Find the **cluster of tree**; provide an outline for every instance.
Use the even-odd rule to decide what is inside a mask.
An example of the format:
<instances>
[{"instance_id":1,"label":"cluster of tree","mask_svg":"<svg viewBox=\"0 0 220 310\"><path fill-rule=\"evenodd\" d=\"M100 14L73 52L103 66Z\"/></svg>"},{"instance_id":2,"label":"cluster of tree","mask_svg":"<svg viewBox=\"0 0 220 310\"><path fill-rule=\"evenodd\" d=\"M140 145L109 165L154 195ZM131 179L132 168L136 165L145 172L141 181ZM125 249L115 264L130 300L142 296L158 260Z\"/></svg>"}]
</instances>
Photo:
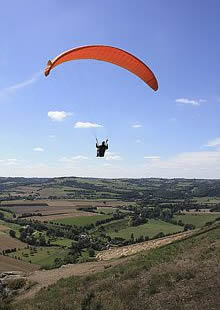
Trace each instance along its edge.
<instances>
[{"instance_id":1,"label":"cluster of tree","mask_svg":"<svg viewBox=\"0 0 220 310\"><path fill-rule=\"evenodd\" d=\"M23 207L27 206L27 203L18 203L20 204L16 203L7 203L3 202L5 203L1 203L1 207L10 207L25 206ZM32 205L30 206L41 206L46 207L49 205L46 203L34 202L30 204ZM8 212L15 213L13 212L10 210L10 212L8 208L7 211Z\"/></svg>"},{"instance_id":2,"label":"cluster of tree","mask_svg":"<svg viewBox=\"0 0 220 310\"><path fill-rule=\"evenodd\" d=\"M26 228L22 228L18 231L20 231L20 237L19 239L24 242L30 245L35 246L45 246L47 245L46 241L45 236L41 234L40 232L38 236L34 235L34 231L35 232L32 227L28 227Z\"/></svg>"},{"instance_id":3,"label":"cluster of tree","mask_svg":"<svg viewBox=\"0 0 220 310\"><path fill-rule=\"evenodd\" d=\"M139 215L135 214L131 216L129 221L129 225L132 226L137 226L147 223L147 218L143 216L140 213Z\"/></svg>"},{"instance_id":4,"label":"cluster of tree","mask_svg":"<svg viewBox=\"0 0 220 310\"><path fill-rule=\"evenodd\" d=\"M6 255L10 253L16 252L18 250L15 248L11 248L13 249L6 249L1 252L3 253L1 254Z\"/></svg>"},{"instance_id":5,"label":"cluster of tree","mask_svg":"<svg viewBox=\"0 0 220 310\"><path fill-rule=\"evenodd\" d=\"M89 206L87 207L78 207L77 210L87 212L97 213L97 207Z\"/></svg>"}]
</instances>

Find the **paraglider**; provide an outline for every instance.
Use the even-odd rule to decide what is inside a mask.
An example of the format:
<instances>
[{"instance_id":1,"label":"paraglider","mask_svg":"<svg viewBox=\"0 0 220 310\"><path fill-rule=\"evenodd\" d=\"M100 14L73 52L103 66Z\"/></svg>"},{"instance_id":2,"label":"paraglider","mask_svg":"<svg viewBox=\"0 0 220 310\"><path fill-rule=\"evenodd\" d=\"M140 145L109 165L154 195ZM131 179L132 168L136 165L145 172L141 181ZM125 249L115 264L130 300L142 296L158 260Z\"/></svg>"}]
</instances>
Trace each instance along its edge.
<instances>
[{"instance_id":1,"label":"paraglider","mask_svg":"<svg viewBox=\"0 0 220 310\"><path fill-rule=\"evenodd\" d=\"M141 79L150 87L155 91L158 89L158 85L157 80L154 74L147 65L135 56L126 51L116 47L101 45L92 45L88 46L77 47L69 50L62 53L52 60L49 60L47 65L45 69L45 76L48 76L53 69L57 66L65 62L82 59L92 59L106 62L114 64L119 66L129 71L137 76ZM100 145L96 142L97 152L97 157L104 157L105 152L108 148L108 139Z\"/></svg>"},{"instance_id":2,"label":"paraglider","mask_svg":"<svg viewBox=\"0 0 220 310\"><path fill-rule=\"evenodd\" d=\"M97 139L96 140L97 156L98 157L104 157L106 149L107 151L108 149L108 138L105 142L104 140L100 146Z\"/></svg>"},{"instance_id":3,"label":"paraglider","mask_svg":"<svg viewBox=\"0 0 220 310\"><path fill-rule=\"evenodd\" d=\"M93 59L107 62L112 63L126 69L134 74L140 78L149 86L156 91L158 88L158 84L155 76L153 72L143 62L133 55L119 48L114 47L110 46L98 45L92 45L90 46L84 46L71 49L66 51L62 53L52 60L49 60L47 66L45 70L45 76L49 75L50 71L60 64L68 61L82 59Z\"/></svg>"}]
</instances>

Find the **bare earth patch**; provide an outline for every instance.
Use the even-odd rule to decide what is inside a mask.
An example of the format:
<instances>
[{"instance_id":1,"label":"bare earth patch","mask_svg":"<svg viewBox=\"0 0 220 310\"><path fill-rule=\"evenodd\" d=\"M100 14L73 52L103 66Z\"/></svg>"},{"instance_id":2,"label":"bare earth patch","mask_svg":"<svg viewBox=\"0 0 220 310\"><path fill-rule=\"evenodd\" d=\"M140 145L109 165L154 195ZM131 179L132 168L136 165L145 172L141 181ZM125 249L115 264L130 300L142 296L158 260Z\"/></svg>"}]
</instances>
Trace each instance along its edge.
<instances>
[{"instance_id":1,"label":"bare earth patch","mask_svg":"<svg viewBox=\"0 0 220 310\"><path fill-rule=\"evenodd\" d=\"M0 272L11 271L16 271L31 272L40 268L40 266L34 264L30 264L23 261L11 258L11 257L0 255Z\"/></svg>"},{"instance_id":2,"label":"bare earth patch","mask_svg":"<svg viewBox=\"0 0 220 310\"><path fill-rule=\"evenodd\" d=\"M105 250L97 254L97 259L102 260L107 260L114 259L135 254L144 250L147 250L165 245L166 245L180 239L182 239L191 234L191 232L183 232L185 233L181 233L170 236L141 243L138 244L121 247L109 249L110 250Z\"/></svg>"},{"instance_id":3,"label":"bare earth patch","mask_svg":"<svg viewBox=\"0 0 220 310\"><path fill-rule=\"evenodd\" d=\"M22 242L21 241L11 237L4 233L0 233L0 248L1 252L3 250L15 248L22 248L26 247L26 244Z\"/></svg>"},{"instance_id":4,"label":"bare earth patch","mask_svg":"<svg viewBox=\"0 0 220 310\"><path fill-rule=\"evenodd\" d=\"M0 223L0 232L4 232L9 230L10 228L5 225L1 225Z\"/></svg>"}]
</instances>

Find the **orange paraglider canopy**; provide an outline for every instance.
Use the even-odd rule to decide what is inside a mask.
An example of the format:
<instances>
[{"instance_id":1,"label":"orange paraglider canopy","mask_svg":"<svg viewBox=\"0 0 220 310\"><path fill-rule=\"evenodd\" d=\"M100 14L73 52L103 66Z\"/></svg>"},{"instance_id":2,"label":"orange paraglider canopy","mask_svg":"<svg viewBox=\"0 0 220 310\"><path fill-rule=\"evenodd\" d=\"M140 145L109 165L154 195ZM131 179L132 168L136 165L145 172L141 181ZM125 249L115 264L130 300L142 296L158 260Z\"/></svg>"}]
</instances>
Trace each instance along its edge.
<instances>
[{"instance_id":1,"label":"orange paraglider canopy","mask_svg":"<svg viewBox=\"0 0 220 310\"><path fill-rule=\"evenodd\" d=\"M143 62L133 55L121 49L115 47L100 45L93 45L89 46L85 46L71 49L62 53L51 61L49 60L47 66L45 70L45 76L48 76L51 70L58 65L68 61L80 59L93 59L107 62L112 63L121 67L133 73L140 78L155 91L158 89L158 84L156 78L153 73Z\"/></svg>"}]
</instances>

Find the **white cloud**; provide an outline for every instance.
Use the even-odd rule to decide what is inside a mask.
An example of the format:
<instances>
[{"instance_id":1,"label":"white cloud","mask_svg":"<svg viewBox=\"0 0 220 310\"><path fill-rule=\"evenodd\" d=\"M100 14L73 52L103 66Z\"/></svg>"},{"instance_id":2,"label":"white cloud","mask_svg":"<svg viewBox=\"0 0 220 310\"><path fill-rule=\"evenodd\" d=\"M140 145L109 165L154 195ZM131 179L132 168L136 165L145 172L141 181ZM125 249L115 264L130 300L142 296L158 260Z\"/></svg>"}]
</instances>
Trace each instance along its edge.
<instances>
[{"instance_id":1,"label":"white cloud","mask_svg":"<svg viewBox=\"0 0 220 310\"><path fill-rule=\"evenodd\" d=\"M96 123L88 122L81 122L79 121L74 124L74 128L100 128L104 126L101 125Z\"/></svg>"},{"instance_id":2,"label":"white cloud","mask_svg":"<svg viewBox=\"0 0 220 310\"><path fill-rule=\"evenodd\" d=\"M19 83L13 85L8 87L1 90L0 89L0 93L10 93L15 92L15 91L26 87L27 86L28 86L36 82L42 74L42 71L39 72L35 74L29 79Z\"/></svg>"},{"instance_id":3,"label":"white cloud","mask_svg":"<svg viewBox=\"0 0 220 310\"><path fill-rule=\"evenodd\" d=\"M149 159L153 160L156 159L160 159L160 156L144 156L144 159Z\"/></svg>"},{"instance_id":4,"label":"white cloud","mask_svg":"<svg viewBox=\"0 0 220 310\"><path fill-rule=\"evenodd\" d=\"M136 139L136 143L141 143L142 142L141 139Z\"/></svg>"},{"instance_id":5,"label":"white cloud","mask_svg":"<svg viewBox=\"0 0 220 310\"><path fill-rule=\"evenodd\" d=\"M153 161L146 167L149 174L150 172L152 176L170 177L184 177L197 178L195 177L207 178L220 177L220 151L214 152L190 152L182 153L170 158L161 160ZM206 171L206 175L201 173L200 174L200 170L202 171Z\"/></svg>"},{"instance_id":6,"label":"white cloud","mask_svg":"<svg viewBox=\"0 0 220 310\"><path fill-rule=\"evenodd\" d=\"M16 160L18 159L10 158L8 159L0 159L0 165L8 165L6 166L16 165L18 161Z\"/></svg>"},{"instance_id":7,"label":"white cloud","mask_svg":"<svg viewBox=\"0 0 220 310\"><path fill-rule=\"evenodd\" d=\"M167 159L163 159L151 160L143 163L137 162L132 164L125 161L118 161L118 163L113 161L99 161L95 160L81 161L76 161L70 164L63 162L51 162L47 164L19 161L21 160L16 161L13 165L8 162L7 165L5 159L0 160L0 167L1 175L8 176L45 177L70 176L92 177L111 178L127 177L130 178L156 177L171 178L176 178L180 177L185 178L211 178L220 179L220 151L211 151L207 152L199 151L197 152L187 152L168 157ZM111 165L105 166L104 163L111 163ZM114 153L110 156L119 156Z\"/></svg>"},{"instance_id":8,"label":"white cloud","mask_svg":"<svg viewBox=\"0 0 220 310\"><path fill-rule=\"evenodd\" d=\"M134 124L133 123L132 128L141 128L143 126L140 124Z\"/></svg>"},{"instance_id":9,"label":"white cloud","mask_svg":"<svg viewBox=\"0 0 220 310\"><path fill-rule=\"evenodd\" d=\"M76 155L78 156L68 157L70 158L66 157L63 157L58 161L67 163L74 162L77 160L88 160L88 157L81 155Z\"/></svg>"},{"instance_id":10,"label":"white cloud","mask_svg":"<svg viewBox=\"0 0 220 310\"><path fill-rule=\"evenodd\" d=\"M217 139L212 140L207 143L208 144L204 146L208 147L213 147L220 146L220 138L215 138Z\"/></svg>"},{"instance_id":11,"label":"white cloud","mask_svg":"<svg viewBox=\"0 0 220 310\"><path fill-rule=\"evenodd\" d=\"M105 160L106 158L106 160L110 160L121 161L122 159L122 157L121 156L116 154L117 153L111 152L106 152Z\"/></svg>"},{"instance_id":12,"label":"white cloud","mask_svg":"<svg viewBox=\"0 0 220 310\"><path fill-rule=\"evenodd\" d=\"M54 138L57 136L53 135L49 135L49 138L53 139Z\"/></svg>"},{"instance_id":13,"label":"white cloud","mask_svg":"<svg viewBox=\"0 0 220 310\"><path fill-rule=\"evenodd\" d=\"M54 121L62 121L67 117L72 115L72 113L71 112L59 111L49 111L48 113L48 117L52 119Z\"/></svg>"},{"instance_id":14,"label":"white cloud","mask_svg":"<svg viewBox=\"0 0 220 310\"><path fill-rule=\"evenodd\" d=\"M178 103L186 104L190 104L195 106L199 106L201 104L199 103L206 102L206 100L202 99L196 100L184 98L181 98L174 100Z\"/></svg>"},{"instance_id":15,"label":"white cloud","mask_svg":"<svg viewBox=\"0 0 220 310\"><path fill-rule=\"evenodd\" d=\"M33 150L37 152L44 152L44 149L40 147L35 147Z\"/></svg>"}]
</instances>

